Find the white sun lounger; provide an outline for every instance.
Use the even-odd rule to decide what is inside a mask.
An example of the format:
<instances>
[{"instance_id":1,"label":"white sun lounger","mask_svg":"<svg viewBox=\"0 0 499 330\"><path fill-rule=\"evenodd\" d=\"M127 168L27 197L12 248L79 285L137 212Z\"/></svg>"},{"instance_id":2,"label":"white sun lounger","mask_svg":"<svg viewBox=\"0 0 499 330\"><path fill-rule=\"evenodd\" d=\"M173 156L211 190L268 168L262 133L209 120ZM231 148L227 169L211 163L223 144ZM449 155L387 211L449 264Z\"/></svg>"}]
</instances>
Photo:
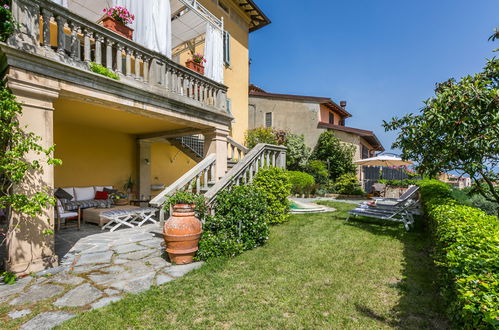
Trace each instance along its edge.
<instances>
[{"instance_id":1,"label":"white sun lounger","mask_svg":"<svg viewBox=\"0 0 499 330\"><path fill-rule=\"evenodd\" d=\"M152 208L135 208L137 209L121 210L114 210L108 211L101 213L101 217L111 220L107 224L102 227L102 230L110 228L110 232L112 232L122 225L127 226L132 228L137 226L140 227L147 221L154 223L159 223L153 217L156 213L158 209Z\"/></svg>"},{"instance_id":2,"label":"white sun lounger","mask_svg":"<svg viewBox=\"0 0 499 330\"><path fill-rule=\"evenodd\" d=\"M351 215L355 216L362 216L403 223L406 230L410 230L414 224L413 212L419 207L419 202L414 199L419 187L415 186L402 198L390 200L376 201L376 205L370 205L366 203L362 203L356 208L350 211L347 220L348 221Z\"/></svg>"}]
</instances>

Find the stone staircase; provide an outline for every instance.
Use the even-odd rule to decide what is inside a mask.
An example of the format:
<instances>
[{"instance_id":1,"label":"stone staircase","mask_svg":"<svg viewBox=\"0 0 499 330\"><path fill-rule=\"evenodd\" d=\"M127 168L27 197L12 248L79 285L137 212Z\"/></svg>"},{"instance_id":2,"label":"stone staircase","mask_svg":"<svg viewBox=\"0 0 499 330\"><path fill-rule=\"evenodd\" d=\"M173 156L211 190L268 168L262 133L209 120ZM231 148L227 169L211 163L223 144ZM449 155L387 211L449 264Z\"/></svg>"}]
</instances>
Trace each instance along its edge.
<instances>
[{"instance_id":1,"label":"stone staircase","mask_svg":"<svg viewBox=\"0 0 499 330\"><path fill-rule=\"evenodd\" d=\"M199 194L203 194L206 198L209 207L213 206L219 193L224 190L230 189L234 186L250 184L260 169L269 166L285 168L286 160L286 147L278 146L267 144L260 144L249 150L232 139L228 137L228 156L227 171L225 175L217 181L215 174L216 158L216 154L212 154L208 155L195 166L176 181L151 200L150 205L160 209L160 221L163 222L165 218L165 211L163 207L168 197L179 191L190 191Z\"/></svg>"}]
</instances>

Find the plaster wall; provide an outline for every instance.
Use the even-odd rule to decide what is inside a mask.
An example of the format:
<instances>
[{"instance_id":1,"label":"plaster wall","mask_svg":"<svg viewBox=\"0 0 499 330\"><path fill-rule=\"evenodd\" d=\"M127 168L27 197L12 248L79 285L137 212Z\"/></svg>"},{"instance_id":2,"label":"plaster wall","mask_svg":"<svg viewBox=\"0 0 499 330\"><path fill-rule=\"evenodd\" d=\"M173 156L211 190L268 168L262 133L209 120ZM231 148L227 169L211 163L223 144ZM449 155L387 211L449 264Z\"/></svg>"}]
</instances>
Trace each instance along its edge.
<instances>
[{"instance_id":1,"label":"plaster wall","mask_svg":"<svg viewBox=\"0 0 499 330\"><path fill-rule=\"evenodd\" d=\"M304 134L306 145L312 148L316 145L318 137L325 130L317 128L320 117L320 106L316 103L310 103L287 100L276 100L267 98L251 97L249 109L249 129L265 126L265 114L272 111L272 126L278 128L286 130L295 134Z\"/></svg>"},{"instance_id":2,"label":"plaster wall","mask_svg":"<svg viewBox=\"0 0 499 330\"><path fill-rule=\"evenodd\" d=\"M151 144L151 184L163 184L167 186L171 184L197 164L197 163L177 148L167 143L156 142ZM152 194L156 194L160 192L152 192Z\"/></svg>"}]
</instances>

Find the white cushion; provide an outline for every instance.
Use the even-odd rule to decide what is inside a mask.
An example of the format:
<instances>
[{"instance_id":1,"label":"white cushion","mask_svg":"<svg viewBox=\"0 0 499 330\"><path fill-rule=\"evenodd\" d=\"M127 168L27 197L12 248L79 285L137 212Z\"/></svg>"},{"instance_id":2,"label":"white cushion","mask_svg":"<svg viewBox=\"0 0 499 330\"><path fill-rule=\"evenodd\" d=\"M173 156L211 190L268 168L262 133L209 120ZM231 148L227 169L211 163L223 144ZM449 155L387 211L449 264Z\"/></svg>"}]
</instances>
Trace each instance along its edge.
<instances>
[{"instance_id":1,"label":"white cushion","mask_svg":"<svg viewBox=\"0 0 499 330\"><path fill-rule=\"evenodd\" d=\"M60 218L68 218L77 217L78 215L78 213L76 212L65 212L60 214Z\"/></svg>"},{"instance_id":2,"label":"white cushion","mask_svg":"<svg viewBox=\"0 0 499 330\"><path fill-rule=\"evenodd\" d=\"M72 187L68 187L64 188L60 188L62 189L68 193L73 197L73 201L75 199L75 195L74 188Z\"/></svg>"},{"instance_id":3,"label":"white cushion","mask_svg":"<svg viewBox=\"0 0 499 330\"><path fill-rule=\"evenodd\" d=\"M91 187L76 187L74 188L76 200L78 201L89 200L93 200L95 197L95 191L93 186Z\"/></svg>"},{"instance_id":4,"label":"white cushion","mask_svg":"<svg viewBox=\"0 0 499 330\"><path fill-rule=\"evenodd\" d=\"M103 191L105 189L103 188L113 189L113 186L95 186L94 189L95 187L95 192L99 191Z\"/></svg>"}]
</instances>

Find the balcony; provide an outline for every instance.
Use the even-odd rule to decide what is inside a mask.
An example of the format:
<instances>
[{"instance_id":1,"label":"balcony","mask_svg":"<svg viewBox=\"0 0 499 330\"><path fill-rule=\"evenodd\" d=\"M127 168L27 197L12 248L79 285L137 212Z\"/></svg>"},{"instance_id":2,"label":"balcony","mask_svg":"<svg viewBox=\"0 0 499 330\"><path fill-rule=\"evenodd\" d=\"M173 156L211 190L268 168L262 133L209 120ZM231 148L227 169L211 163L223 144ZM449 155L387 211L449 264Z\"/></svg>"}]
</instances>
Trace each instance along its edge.
<instances>
[{"instance_id":1,"label":"balcony","mask_svg":"<svg viewBox=\"0 0 499 330\"><path fill-rule=\"evenodd\" d=\"M185 108L191 109L190 114L200 109L205 114L209 112L220 122L230 122L230 117L226 111L226 101L227 87L189 69L160 54L107 29L102 26L50 1L44 0L12 0L12 10L16 21L20 23L19 31L8 40L8 47L1 47L6 56L8 64L25 68L30 71L97 88L107 88L115 94L133 99L138 98L162 105L171 105L172 109ZM100 64L119 76L119 81L112 80L96 74L90 70L90 63Z\"/></svg>"}]
</instances>

